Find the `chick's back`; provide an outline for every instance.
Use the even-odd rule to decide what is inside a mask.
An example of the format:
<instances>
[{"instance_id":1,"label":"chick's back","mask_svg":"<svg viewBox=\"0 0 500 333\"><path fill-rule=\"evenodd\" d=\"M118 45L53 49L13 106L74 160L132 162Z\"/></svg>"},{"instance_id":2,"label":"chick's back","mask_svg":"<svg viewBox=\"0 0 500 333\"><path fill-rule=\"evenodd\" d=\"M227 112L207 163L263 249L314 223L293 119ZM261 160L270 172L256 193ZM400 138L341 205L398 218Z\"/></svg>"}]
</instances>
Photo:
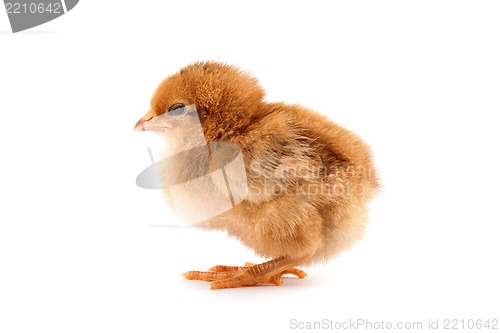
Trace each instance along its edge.
<instances>
[{"instance_id":1,"label":"chick's back","mask_svg":"<svg viewBox=\"0 0 500 333\"><path fill-rule=\"evenodd\" d=\"M375 194L379 185L368 146L357 135L314 112L301 106L278 103L262 103L258 114L240 135L234 136L235 143L242 147L247 175L249 192L245 200L233 209L202 224L203 227L226 230L229 234L241 240L243 244L255 250L257 254L267 258L274 258L282 256L298 257L312 255L306 264L330 259L362 238L367 220L366 204Z\"/></svg>"}]
</instances>

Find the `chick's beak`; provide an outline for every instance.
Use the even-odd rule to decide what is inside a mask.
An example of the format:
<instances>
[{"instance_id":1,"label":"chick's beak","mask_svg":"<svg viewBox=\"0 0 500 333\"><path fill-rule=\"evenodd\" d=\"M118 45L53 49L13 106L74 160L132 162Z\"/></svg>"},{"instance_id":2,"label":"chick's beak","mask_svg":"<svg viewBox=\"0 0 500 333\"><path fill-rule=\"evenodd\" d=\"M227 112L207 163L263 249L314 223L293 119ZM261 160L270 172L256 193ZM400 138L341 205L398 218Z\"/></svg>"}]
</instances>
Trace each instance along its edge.
<instances>
[{"instance_id":1,"label":"chick's beak","mask_svg":"<svg viewBox=\"0 0 500 333\"><path fill-rule=\"evenodd\" d=\"M140 131L144 130L144 129L143 125L145 121L144 120L142 117L135 125L134 127L134 131Z\"/></svg>"},{"instance_id":2,"label":"chick's beak","mask_svg":"<svg viewBox=\"0 0 500 333\"><path fill-rule=\"evenodd\" d=\"M148 129L146 122L152 119L155 115L153 111L151 110L150 110L135 124L134 129L134 131L147 131Z\"/></svg>"}]
</instances>

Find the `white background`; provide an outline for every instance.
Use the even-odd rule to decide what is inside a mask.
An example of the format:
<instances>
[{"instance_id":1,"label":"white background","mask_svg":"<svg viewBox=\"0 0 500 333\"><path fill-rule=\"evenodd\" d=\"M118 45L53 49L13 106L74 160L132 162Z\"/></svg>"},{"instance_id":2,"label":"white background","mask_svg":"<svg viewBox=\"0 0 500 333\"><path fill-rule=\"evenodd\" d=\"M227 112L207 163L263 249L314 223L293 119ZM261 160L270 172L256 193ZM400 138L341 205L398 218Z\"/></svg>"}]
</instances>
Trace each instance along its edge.
<instances>
[{"instance_id":1,"label":"white background","mask_svg":"<svg viewBox=\"0 0 500 333\"><path fill-rule=\"evenodd\" d=\"M184 332L205 329L222 332L291 331L290 320L306 321L364 319L375 321L423 321L426 328L428 320L499 318L499 187L500 37L500 4L495 1L373 1L317 2L123 1L81 1L70 13L23 33L11 34L6 14L0 14L0 153L0 332ZM194 60L220 60L241 66L259 78L270 100L304 104L361 135L371 145L384 188L371 207L371 219L365 240L327 265L309 268L307 280L287 279L282 286L210 291L207 283L184 280L179 274L190 269L205 269L216 264L236 264L261 260L237 241L218 233L209 233L190 228L154 227L171 222L161 192L137 188L134 177L149 164L147 149L138 142L132 126L146 112L155 86L165 77Z\"/></svg>"}]
</instances>

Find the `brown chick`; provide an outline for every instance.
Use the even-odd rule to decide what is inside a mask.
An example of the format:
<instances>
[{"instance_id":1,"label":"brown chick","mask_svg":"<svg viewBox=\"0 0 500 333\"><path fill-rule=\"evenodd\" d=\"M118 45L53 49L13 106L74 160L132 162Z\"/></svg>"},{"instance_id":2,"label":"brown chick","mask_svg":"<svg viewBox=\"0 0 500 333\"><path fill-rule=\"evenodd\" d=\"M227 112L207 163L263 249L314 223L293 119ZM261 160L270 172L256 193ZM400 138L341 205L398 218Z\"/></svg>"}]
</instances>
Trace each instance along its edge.
<instances>
[{"instance_id":1,"label":"brown chick","mask_svg":"<svg viewBox=\"0 0 500 333\"><path fill-rule=\"evenodd\" d=\"M201 222L195 225L207 229L225 231L261 256L272 260L259 264L247 264L243 266L214 266L209 272L191 271L184 274L187 279L211 281L211 289L230 288L263 284L281 284L281 275L289 273L302 278L307 275L295 266L326 261L351 246L363 236L367 219L367 203L377 191L379 185L369 149L358 136L305 107L264 101L265 94L257 80L236 67L216 62L198 62L184 68L161 83L151 101L151 109L136 125L136 131L156 117L168 112L175 112L186 105L195 105L207 142L228 142L239 146L243 155L249 191L243 201L227 212Z\"/></svg>"}]
</instances>

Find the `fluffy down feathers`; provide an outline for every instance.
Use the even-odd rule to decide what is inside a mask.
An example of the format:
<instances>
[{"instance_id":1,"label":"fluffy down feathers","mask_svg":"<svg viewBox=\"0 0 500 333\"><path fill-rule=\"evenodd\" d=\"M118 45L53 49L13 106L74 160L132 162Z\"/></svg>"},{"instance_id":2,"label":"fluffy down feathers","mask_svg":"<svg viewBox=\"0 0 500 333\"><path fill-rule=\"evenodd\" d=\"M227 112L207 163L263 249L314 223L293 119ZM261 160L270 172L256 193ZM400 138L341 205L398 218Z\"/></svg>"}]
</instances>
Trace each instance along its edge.
<instances>
[{"instance_id":1,"label":"fluffy down feathers","mask_svg":"<svg viewBox=\"0 0 500 333\"><path fill-rule=\"evenodd\" d=\"M198 224L201 228L224 230L265 258L310 256L306 263L325 261L349 247L362 237L367 221L366 203L373 197L379 186L371 158L370 150L358 136L309 109L300 106L264 102L264 93L256 79L235 67L215 62L201 62L188 66L162 82L151 101L151 112L156 115L164 113L174 104L196 105L205 137L209 141L231 142L239 146L243 153L247 175L249 192L245 200L234 208L227 212Z\"/></svg>"}]
</instances>

